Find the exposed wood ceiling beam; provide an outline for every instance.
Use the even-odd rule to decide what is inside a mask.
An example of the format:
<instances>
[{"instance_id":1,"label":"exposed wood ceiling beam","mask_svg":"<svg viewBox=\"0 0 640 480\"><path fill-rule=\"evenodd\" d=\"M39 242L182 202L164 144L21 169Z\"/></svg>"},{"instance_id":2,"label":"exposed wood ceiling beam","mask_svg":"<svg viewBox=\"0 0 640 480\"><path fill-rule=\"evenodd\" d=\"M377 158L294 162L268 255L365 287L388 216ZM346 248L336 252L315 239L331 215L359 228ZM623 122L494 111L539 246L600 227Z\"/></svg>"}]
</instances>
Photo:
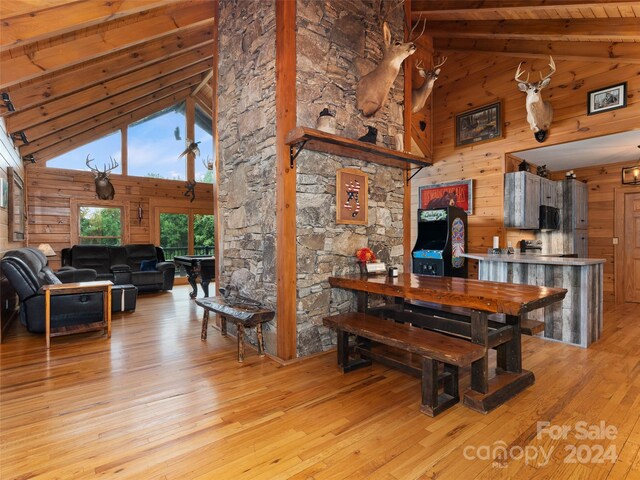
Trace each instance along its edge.
<instances>
[{"instance_id":1,"label":"exposed wood ceiling beam","mask_svg":"<svg viewBox=\"0 0 640 480\"><path fill-rule=\"evenodd\" d=\"M213 68L209 73L202 81L194 90L191 95L191 96L195 96L202 88L208 84L213 75Z\"/></svg>"},{"instance_id":2,"label":"exposed wood ceiling beam","mask_svg":"<svg viewBox=\"0 0 640 480\"><path fill-rule=\"evenodd\" d=\"M36 107L13 113L6 117L7 131L12 132L24 130L74 111L80 106L89 106L99 100L103 103L109 99L116 100L117 96L134 88L144 86L154 88L158 90L168 83L174 83L185 78L189 78L196 74L211 71L213 59L209 58L195 63L188 64L174 60L159 63L85 89Z\"/></svg>"},{"instance_id":3,"label":"exposed wood ceiling beam","mask_svg":"<svg viewBox=\"0 0 640 480\"><path fill-rule=\"evenodd\" d=\"M94 0L83 0L70 2L38 10L23 11L12 15L2 16L2 35L0 39L0 52L19 46L102 24L108 21L114 21L135 14L160 8L166 8L169 4L167 0L121 0L117 2L98 2Z\"/></svg>"},{"instance_id":4,"label":"exposed wood ceiling beam","mask_svg":"<svg viewBox=\"0 0 640 480\"><path fill-rule=\"evenodd\" d=\"M64 72L46 75L40 78L13 87L7 90L16 109L20 110L24 108L40 104L65 95L84 87L88 87L151 64L163 58L168 58L178 55L195 48L203 50L207 56L212 55L213 29L208 26L203 26L177 33L173 32L165 37L150 42L144 45L106 56L100 59Z\"/></svg>"},{"instance_id":5,"label":"exposed wood ceiling beam","mask_svg":"<svg viewBox=\"0 0 640 480\"><path fill-rule=\"evenodd\" d=\"M97 123L96 118L111 111L112 116L122 115L133 108L133 104L138 99L143 98L150 101L170 95L173 90L190 87L192 88L202 80L202 73L197 76L171 83L172 78L166 77L162 84L163 88L159 89L157 84L141 86L108 99L83 107L68 114L51 120L45 123L29 128L25 132L29 141L36 140L44 136L52 134L58 131L65 131L75 124L87 121Z\"/></svg>"},{"instance_id":6,"label":"exposed wood ceiling beam","mask_svg":"<svg viewBox=\"0 0 640 480\"><path fill-rule=\"evenodd\" d=\"M637 5L637 0L597 0L593 1L575 0L504 0L443 0L439 1L427 0L412 0L412 19L417 20L420 16L432 20L459 20L463 19L476 20L498 20L515 17L524 18L536 18L536 15L541 15L541 18L553 17L558 14L558 9L564 9L564 14L580 9L589 9L615 11L628 11Z\"/></svg>"},{"instance_id":7,"label":"exposed wood ceiling beam","mask_svg":"<svg viewBox=\"0 0 640 480\"><path fill-rule=\"evenodd\" d=\"M170 33L178 33L182 28L200 25L213 25L213 2L201 2L185 7L181 5L166 9L163 14L146 18L144 16L133 24L114 23L89 29L90 34L86 36L69 34L58 37L58 41L50 40L23 47L18 47L5 52L0 56L3 66L0 76L0 89L5 89L10 86L50 73L73 67L84 62L93 60L101 56L164 36ZM73 42L73 48L69 48L68 42Z\"/></svg>"},{"instance_id":8,"label":"exposed wood ceiling beam","mask_svg":"<svg viewBox=\"0 0 640 480\"><path fill-rule=\"evenodd\" d=\"M465 10L505 8L525 8L538 7L555 8L559 6L585 5L590 6L594 5L599 6L603 4L625 4L634 3L630 0L569 0L440 0L436 1L430 0L413 0L411 4L413 13L421 11Z\"/></svg>"},{"instance_id":9,"label":"exposed wood ceiling beam","mask_svg":"<svg viewBox=\"0 0 640 480\"><path fill-rule=\"evenodd\" d=\"M185 100L188 96L191 90L189 88L174 92L169 96L165 97L143 107L119 116L108 122L90 128L74 137L65 139L59 142L35 152L34 157L37 161L44 162L63 154L80 146L96 139L110 134L130 124L143 119L163 109L171 106Z\"/></svg>"},{"instance_id":10,"label":"exposed wood ceiling beam","mask_svg":"<svg viewBox=\"0 0 640 480\"><path fill-rule=\"evenodd\" d=\"M640 46L636 43L584 42L558 42L550 43L514 40L515 41L503 40L451 39L437 38L434 41L434 50L439 53L456 52L461 52L465 53L474 52L496 55L502 55L523 58L538 58L552 55L555 59L591 62L602 62L640 64Z\"/></svg>"},{"instance_id":11,"label":"exposed wood ceiling beam","mask_svg":"<svg viewBox=\"0 0 640 480\"><path fill-rule=\"evenodd\" d=\"M426 27L426 32L433 37L446 38L472 38L513 39L526 40L534 37L548 41L590 41L594 39L603 39L607 41L640 41L640 18L609 18L598 21L591 19L565 19L531 20L477 21L428 21Z\"/></svg>"}]
</instances>

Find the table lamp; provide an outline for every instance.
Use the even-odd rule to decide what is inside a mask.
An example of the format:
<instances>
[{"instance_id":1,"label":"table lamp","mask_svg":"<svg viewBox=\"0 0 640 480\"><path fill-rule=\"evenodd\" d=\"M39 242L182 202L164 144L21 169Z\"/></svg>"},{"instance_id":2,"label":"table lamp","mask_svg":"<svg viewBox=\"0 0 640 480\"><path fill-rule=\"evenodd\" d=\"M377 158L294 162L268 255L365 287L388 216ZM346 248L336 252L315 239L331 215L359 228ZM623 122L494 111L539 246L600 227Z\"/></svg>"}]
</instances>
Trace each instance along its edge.
<instances>
[{"instance_id":1,"label":"table lamp","mask_svg":"<svg viewBox=\"0 0 640 480\"><path fill-rule=\"evenodd\" d=\"M41 251L45 256L50 257L56 256L56 254L50 244L41 244L36 248Z\"/></svg>"}]
</instances>

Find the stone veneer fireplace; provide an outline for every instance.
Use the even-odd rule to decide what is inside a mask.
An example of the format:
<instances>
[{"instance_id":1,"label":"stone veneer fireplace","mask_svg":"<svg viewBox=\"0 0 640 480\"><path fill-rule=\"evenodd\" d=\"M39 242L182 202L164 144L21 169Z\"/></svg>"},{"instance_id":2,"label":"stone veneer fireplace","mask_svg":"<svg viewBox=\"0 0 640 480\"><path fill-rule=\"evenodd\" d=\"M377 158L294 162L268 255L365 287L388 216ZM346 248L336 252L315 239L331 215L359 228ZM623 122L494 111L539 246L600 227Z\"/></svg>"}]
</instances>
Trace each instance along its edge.
<instances>
[{"instance_id":1,"label":"stone veneer fireplace","mask_svg":"<svg viewBox=\"0 0 640 480\"><path fill-rule=\"evenodd\" d=\"M245 292L275 308L276 303L276 248L296 248L297 280L297 355L302 356L329 349L335 342L335 336L322 326L322 317L331 312L347 310L352 307L353 294L330 289L327 279L332 274L356 273L355 250L368 245L386 263L403 266L403 172L399 169L304 149L296 161L296 245L276 246L275 2L221 1L219 20L218 124L220 157L218 186L221 248L221 284L228 282L233 272L247 287ZM382 56L382 30L371 14L374 10L372 1L337 1L297 0L297 70L297 125L313 127L320 111L326 107L336 110L337 135L356 139L365 134L369 124L379 129L378 142L392 149L394 135L403 132L403 78L402 69L390 93L387 104L372 118L364 118L355 108L355 86L360 76L370 71ZM336 170L345 167L360 169L369 175L369 223L365 226L336 224ZM402 9L395 9L389 23L395 39L402 35L403 25ZM274 354L277 317L273 325L265 330L266 350Z\"/></svg>"}]
</instances>

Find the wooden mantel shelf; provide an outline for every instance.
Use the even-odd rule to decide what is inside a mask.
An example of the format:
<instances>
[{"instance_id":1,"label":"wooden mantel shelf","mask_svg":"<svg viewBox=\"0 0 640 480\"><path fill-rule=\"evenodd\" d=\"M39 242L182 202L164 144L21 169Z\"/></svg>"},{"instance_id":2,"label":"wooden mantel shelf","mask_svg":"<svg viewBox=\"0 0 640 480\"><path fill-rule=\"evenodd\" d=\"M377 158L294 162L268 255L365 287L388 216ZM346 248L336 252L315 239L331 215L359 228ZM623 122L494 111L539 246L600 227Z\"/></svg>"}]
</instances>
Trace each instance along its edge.
<instances>
[{"instance_id":1,"label":"wooden mantel shelf","mask_svg":"<svg viewBox=\"0 0 640 480\"><path fill-rule=\"evenodd\" d=\"M305 127L297 127L288 133L285 143L290 146L291 167L293 168L293 161L303 148L336 155L408 170L413 165L421 168L433 165L426 158L376 145L331 134L318 130Z\"/></svg>"}]
</instances>

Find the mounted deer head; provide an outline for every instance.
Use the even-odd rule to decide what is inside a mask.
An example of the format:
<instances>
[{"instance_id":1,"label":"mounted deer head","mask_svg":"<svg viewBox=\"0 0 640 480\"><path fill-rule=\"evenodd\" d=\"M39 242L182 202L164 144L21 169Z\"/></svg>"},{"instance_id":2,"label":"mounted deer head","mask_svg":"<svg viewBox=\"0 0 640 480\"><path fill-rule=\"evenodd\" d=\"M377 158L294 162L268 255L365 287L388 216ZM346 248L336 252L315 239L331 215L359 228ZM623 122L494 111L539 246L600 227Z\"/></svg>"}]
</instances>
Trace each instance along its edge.
<instances>
[{"instance_id":1,"label":"mounted deer head","mask_svg":"<svg viewBox=\"0 0 640 480\"><path fill-rule=\"evenodd\" d=\"M383 48L384 52L382 60L371 72L361 78L356 88L356 100L357 108L367 117L372 116L383 106L387 99L390 90L399 72L399 68L404 60L416 51L415 41L424 33L425 23L421 34L415 40L404 43L397 41L393 42L388 24L385 20L390 12L388 8L386 13L381 16L383 20L382 24L384 43ZM409 34L409 38L419 23L419 20ZM380 11L384 10L380 1ZM395 8L403 4L401 1Z\"/></svg>"},{"instance_id":2,"label":"mounted deer head","mask_svg":"<svg viewBox=\"0 0 640 480\"><path fill-rule=\"evenodd\" d=\"M555 64L551 56L549 64L550 70L549 74L544 77L540 71L540 81L529 83L529 72L525 81L520 78L523 74L521 69L522 61L519 65L515 77L519 89L527 94L526 102L527 120L535 137L538 142L542 142L546 139L547 133L553 118L553 110L550 102L542 100L541 94L541 90L549 85L551 76L555 73L556 69Z\"/></svg>"},{"instance_id":3,"label":"mounted deer head","mask_svg":"<svg viewBox=\"0 0 640 480\"><path fill-rule=\"evenodd\" d=\"M412 90L412 113L417 113L423 108L433 89L434 84L438 77L442 66L446 61L448 57L444 57L441 61L438 58L439 63L435 65L432 70L425 70L422 66L422 61L418 62L416 66L420 76L425 79L425 80L421 87Z\"/></svg>"},{"instance_id":4,"label":"mounted deer head","mask_svg":"<svg viewBox=\"0 0 640 480\"><path fill-rule=\"evenodd\" d=\"M213 170L214 166L214 162L208 155L206 160L202 159L202 162L206 169L209 170Z\"/></svg>"},{"instance_id":5,"label":"mounted deer head","mask_svg":"<svg viewBox=\"0 0 640 480\"><path fill-rule=\"evenodd\" d=\"M95 175L95 184L97 197L102 200L112 200L115 195L115 190L109 179L109 175L111 171L119 166L116 160L110 157L110 164L108 168L105 164L103 171L101 171L89 164L95 160L90 158L87 154L86 165Z\"/></svg>"}]
</instances>

